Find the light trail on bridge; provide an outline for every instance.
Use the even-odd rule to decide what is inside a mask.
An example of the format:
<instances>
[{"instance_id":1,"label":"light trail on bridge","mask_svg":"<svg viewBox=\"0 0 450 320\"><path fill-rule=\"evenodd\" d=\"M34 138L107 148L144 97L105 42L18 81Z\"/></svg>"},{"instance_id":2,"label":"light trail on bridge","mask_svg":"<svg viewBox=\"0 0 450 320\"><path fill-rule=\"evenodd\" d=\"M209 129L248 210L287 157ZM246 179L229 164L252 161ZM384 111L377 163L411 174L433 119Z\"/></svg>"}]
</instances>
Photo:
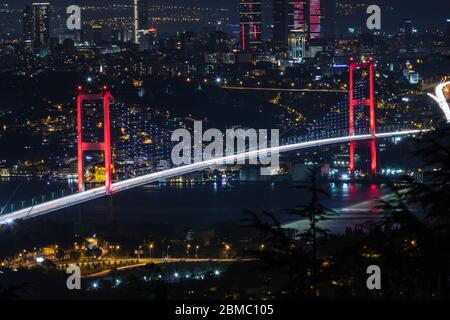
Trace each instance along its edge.
<instances>
[{"instance_id":1,"label":"light trail on bridge","mask_svg":"<svg viewBox=\"0 0 450 320\"><path fill-rule=\"evenodd\" d=\"M217 263L221 264L228 263L241 262L245 262L254 261L254 259L216 259L200 258L196 259L190 258L162 258L158 259L140 259L138 263L133 264L119 267L116 268L117 271L123 271L131 269L139 268L147 266L149 264L163 264L186 263ZM101 271L92 274L82 275L82 278L88 279L102 277L106 276L112 272L112 268ZM118 262L127 260L121 259L117 259ZM130 259L127 261L137 261L134 259ZM98 263L98 261L90 263L93 264ZM63 265L58 267L65 267L66 264ZM108 261L111 263L111 260Z\"/></svg>"},{"instance_id":2,"label":"light trail on bridge","mask_svg":"<svg viewBox=\"0 0 450 320\"><path fill-rule=\"evenodd\" d=\"M450 107L445 96L444 91L446 87L450 85L450 82L446 82L440 84L436 86L435 91L435 95L428 93L428 97L429 96L435 100L438 104L444 115L447 121L447 123L450 123Z\"/></svg>"},{"instance_id":3,"label":"light trail on bridge","mask_svg":"<svg viewBox=\"0 0 450 320\"><path fill-rule=\"evenodd\" d=\"M113 195L114 194L162 180L183 175L217 166L248 159L256 159L260 154L263 155L270 153L281 153L310 148L367 140L374 139L373 135L367 134L315 140L311 141L252 151L242 153L218 158L170 169L126 180L112 184ZM100 187L51 201L0 216L0 225L10 224L19 219L28 219L78 205L89 201L111 195L105 187ZM425 132L427 130L408 130L376 134L375 137L379 139L414 135Z\"/></svg>"},{"instance_id":4,"label":"light trail on bridge","mask_svg":"<svg viewBox=\"0 0 450 320\"><path fill-rule=\"evenodd\" d=\"M285 88L278 88L256 87L245 87L227 86L223 86L220 88L227 90L253 91L267 91L288 92L304 92L309 93L307 92L316 93L348 93L348 90L330 89L307 89Z\"/></svg>"}]
</instances>

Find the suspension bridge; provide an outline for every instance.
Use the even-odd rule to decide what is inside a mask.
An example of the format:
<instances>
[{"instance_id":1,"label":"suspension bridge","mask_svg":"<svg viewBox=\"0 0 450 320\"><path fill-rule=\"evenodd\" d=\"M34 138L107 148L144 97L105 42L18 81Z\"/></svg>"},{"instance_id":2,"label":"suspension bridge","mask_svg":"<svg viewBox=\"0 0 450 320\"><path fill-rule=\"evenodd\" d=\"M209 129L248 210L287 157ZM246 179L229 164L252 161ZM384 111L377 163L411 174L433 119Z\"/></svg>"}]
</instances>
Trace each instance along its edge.
<instances>
[{"instance_id":1,"label":"suspension bridge","mask_svg":"<svg viewBox=\"0 0 450 320\"><path fill-rule=\"evenodd\" d=\"M332 137L328 136L264 149L249 151L237 154L220 157L205 161L173 168L117 182L112 181L110 139L109 102L113 99L105 85L101 94L87 94L82 91L82 87L78 88L77 100L78 120L78 192L58 198L46 199L40 203L32 203L31 206L18 209L13 208L9 211L0 215L0 224L11 224L18 220L28 219L82 204L90 201L166 179L183 175L219 166L257 158L265 154L282 153L341 144L350 144L349 163L349 171L353 174L355 170L355 149L359 142L368 141L371 154L370 162L370 170L374 176L377 172L377 154L376 141L379 139L418 135L424 130L395 130L381 133L376 130L375 107L374 74L375 63L372 58L368 60L357 64L354 60L350 60L350 120L350 130L345 135ZM104 116L104 141L100 143L87 143L82 140L82 110L84 101L99 99L103 100ZM105 186L92 189L85 190L83 180L83 156L85 151L104 151L106 177ZM354 94L354 72L361 69L367 69L369 73L369 90L370 94L367 99L357 99ZM365 134L357 134L354 126L355 116L355 110L356 106L365 106L369 108L369 132ZM445 107L443 97L440 93L436 98L441 108Z\"/></svg>"}]
</instances>

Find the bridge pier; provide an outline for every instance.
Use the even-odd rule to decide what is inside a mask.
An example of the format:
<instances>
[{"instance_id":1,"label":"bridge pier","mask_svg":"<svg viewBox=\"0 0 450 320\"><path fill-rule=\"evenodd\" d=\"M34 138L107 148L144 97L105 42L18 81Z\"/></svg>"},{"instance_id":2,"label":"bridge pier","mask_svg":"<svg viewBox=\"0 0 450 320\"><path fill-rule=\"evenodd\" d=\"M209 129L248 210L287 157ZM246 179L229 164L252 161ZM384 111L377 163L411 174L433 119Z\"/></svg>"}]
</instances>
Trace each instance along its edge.
<instances>
[{"instance_id":1,"label":"bridge pier","mask_svg":"<svg viewBox=\"0 0 450 320\"><path fill-rule=\"evenodd\" d=\"M109 224L112 225L116 222L116 218L114 208L113 201L113 197L112 195L108 197L107 196L106 202L107 200L107 215Z\"/></svg>"}]
</instances>

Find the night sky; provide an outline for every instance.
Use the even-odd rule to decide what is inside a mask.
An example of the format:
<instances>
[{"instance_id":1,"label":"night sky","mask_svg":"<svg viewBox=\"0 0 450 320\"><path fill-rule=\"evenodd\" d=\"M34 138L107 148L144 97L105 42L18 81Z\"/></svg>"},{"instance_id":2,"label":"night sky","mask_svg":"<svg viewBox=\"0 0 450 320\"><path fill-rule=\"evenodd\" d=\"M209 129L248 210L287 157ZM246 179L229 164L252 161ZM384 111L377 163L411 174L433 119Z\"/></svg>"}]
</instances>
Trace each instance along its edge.
<instances>
[{"instance_id":1,"label":"night sky","mask_svg":"<svg viewBox=\"0 0 450 320\"><path fill-rule=\"evenodd\" d=\"M336 0L341 3L355 3L378 4L383 10L383 6L389 5L395 8L395 12L389 12L382 16L384 27L389 31L393 31L393 29L398 27L400 21L404 19L412 19L417 27L423 29L429 27L441 27L446 18L450 18L450 2L447 0L407 0ZM218 0L214 1L208 0L150 0L150 4L168 4L191 6L195 5L213 7L223 7L237 12L239 0ZM115 3L119 4L132 3L132 0L49 0L50 4L57 5L84 4L102 4ZM23 7L25 3L30 2L26 0L18 0L10 1L0 0L0 2L7 3L14 7ZM360 21L365 17L358 17L356 21L346 20L345 23L355 26L360 25ZM266 18L271 15L269 6L273 0L262 0L266 5ZM232 17L236 18L238 16L232 13Z\"/></svg>"}]
</instances>

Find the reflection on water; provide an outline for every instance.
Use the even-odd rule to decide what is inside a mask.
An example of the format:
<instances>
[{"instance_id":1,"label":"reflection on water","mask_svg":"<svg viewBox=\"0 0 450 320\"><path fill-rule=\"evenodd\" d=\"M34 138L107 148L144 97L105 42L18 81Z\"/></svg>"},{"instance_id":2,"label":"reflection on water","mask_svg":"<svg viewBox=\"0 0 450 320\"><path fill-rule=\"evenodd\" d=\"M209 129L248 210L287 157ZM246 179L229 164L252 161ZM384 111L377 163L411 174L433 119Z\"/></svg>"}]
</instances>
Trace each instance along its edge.
<instances>
[{"instance_id":1,"label":"reflection on water","mask_svg":"<svg viewBox=\"0 0 450 320\"><path fill-rule=\"evenodd\" d=\"M343 233L348 227L352 228L356 226L375 224L379 223L383 218L378 208L378 200L385 195L385 191L382 186L372 184L368 186L360 184L346 183L340 184L330 183L329 188L332 200L335 200L339 203L332 208L337 214L332 220L320 222L320 226L335 233ZM310 226L307 220L300 221L296 220L285 224L284 227L300 230L304 230Z\"/></svg>"},{"instance_id":2,"label":"reflection on water","mask_svg":"<svg viewBox=\"0 0 450 320\"><path fill-rule=\"evenodd\" d=\"M99 199L75 208L66 209L39 219L56 219L68 222L99 225L114 222L117 227L137 225L142 227L148 224L157 224L166 225L180 230L204 228L223 223L231 224L240 222L247 217L243 212L247 209L255 211L268 210L275 212L283 212L287 208L293 208L298 205L304 204L309 198L303 189L294 188L288 183L261 183L214 183L192 184L165 184L148 186L128 191L115 195L109 199ZM323 189L329 192L330 198L321 198L324 205L330 208L337 209L339 216L335 221L329 222L334 226L347 222L352 224L361 222L368 218L379 219L379 215L371 209L374 205L373 200L381 197L384 193L383 188L376 185L368 185L331 183L323 185ZM38 190L50 190L68 186L66 182L30 181L21 186L20 197L25 197L31 195ZM15 182L0 182L0 190L10 190ZM293 216L281 215L280 219L285 222L292 222ZM8 199L2 191L0 200L4 203Z\"/></svg>"}]
</instances>

